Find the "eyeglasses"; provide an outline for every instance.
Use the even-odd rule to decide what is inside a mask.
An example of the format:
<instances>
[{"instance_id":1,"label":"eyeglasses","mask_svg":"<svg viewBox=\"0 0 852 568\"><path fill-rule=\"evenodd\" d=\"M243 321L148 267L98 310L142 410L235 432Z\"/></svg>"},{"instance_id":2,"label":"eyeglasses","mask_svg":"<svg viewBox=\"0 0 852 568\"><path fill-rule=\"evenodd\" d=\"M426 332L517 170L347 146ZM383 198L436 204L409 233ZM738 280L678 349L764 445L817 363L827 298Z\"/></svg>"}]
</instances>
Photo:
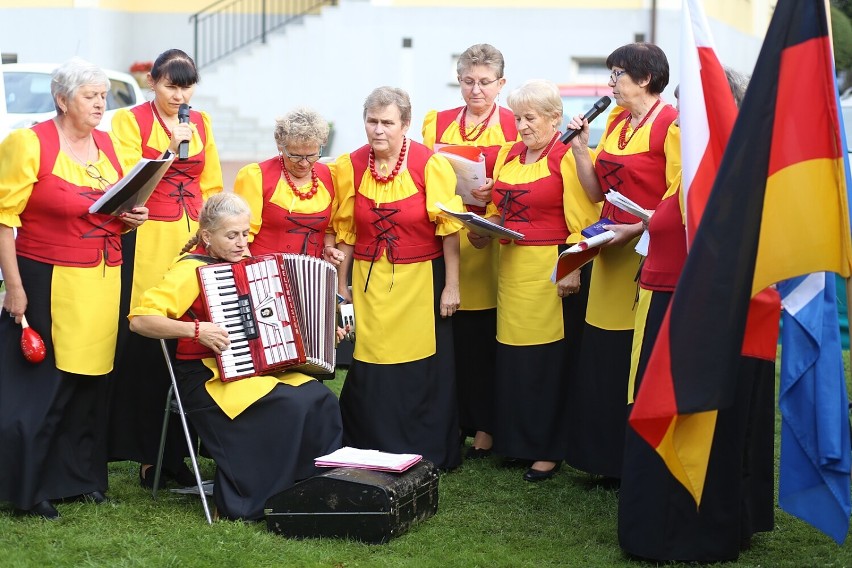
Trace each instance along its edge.
<instances>
[{"instance_id":1,"label":"eyeglasses","mask_svg":"<svg viewBox=\"0 0 852 568\"><path fill-rule=\"evenodd\" d=\"M297 164L304 160L311 164L316 162L320 159L323 150L323 146L320 146L319 151L315 154L303 155L295 154L291 154L285 149L287 148L282 148L283 155L286 155L290 162L294 164Z\"/></svg>"},{"instance_id":2,"label":"eyeglasses","mask_svg":"<svg viewBox=\"0 0 852 568\"><path fill-rule=\"evenodd\" d=\"M610 82L615 83L617 83L618 79L624 74L628 72L626 70L622 70L620 71L612 71L610 75Z\"/></svg>"},{"instance_id":3,"label":"eyeglasses","mask_svg":"<svg viewBox=\"0 0 852 568\"><path fill-rule=\"evenodd\" d=\"M466 78L462 79L459 79L460 85L472 91L477 84L482 91L488 88L499 81L499 79L494 79L490 80L482 79L477 81L471 78Z\"/></svg>"},{"instance_id":4,"label":"eyeglasses","mask_svg":"<svg viewBox=\"0 0 852 568\"><path fill-rule=\"evenodd\" d=\"M92 178L98 181L100 185L103 190L107 189L107 187L111 185L111 182L102 176L102 175L98 169L94 164L88 164L85 169L86 174Z\"/></svg>"}]
</instances>

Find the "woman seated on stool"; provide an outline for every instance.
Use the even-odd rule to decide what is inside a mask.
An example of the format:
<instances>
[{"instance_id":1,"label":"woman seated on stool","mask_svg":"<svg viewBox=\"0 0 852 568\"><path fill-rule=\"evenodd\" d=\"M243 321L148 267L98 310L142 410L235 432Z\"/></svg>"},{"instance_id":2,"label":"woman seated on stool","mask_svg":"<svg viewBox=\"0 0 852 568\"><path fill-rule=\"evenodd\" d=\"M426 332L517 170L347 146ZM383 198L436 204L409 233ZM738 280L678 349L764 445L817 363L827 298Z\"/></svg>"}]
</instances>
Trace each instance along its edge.
<instances>
[{"instance_id":1,"label":"woman seated on stool","mask_svg":"<svg viewBox=\"0 0 852 568\"><path fill-rule=\"evenodd\" d=\"M138 306L129 314L131 330L149 338L178 338L175 371L186 413L216 464L214 499L219 515L224 518L252 520L261 519L267 499L315 473L313 459L340 448L342 428L337 398L326 386L308 376L297 372L280 372L226 383L221 381L214 356L229 347L228 333L212 322L203 304L195 268L208 263L236 262L248 254L250 208L241 197L227 191L210 197L200 213L198 233L181 252L191 252L176 261L158 285L144 293Z\"/></svg>"}]
</instances>

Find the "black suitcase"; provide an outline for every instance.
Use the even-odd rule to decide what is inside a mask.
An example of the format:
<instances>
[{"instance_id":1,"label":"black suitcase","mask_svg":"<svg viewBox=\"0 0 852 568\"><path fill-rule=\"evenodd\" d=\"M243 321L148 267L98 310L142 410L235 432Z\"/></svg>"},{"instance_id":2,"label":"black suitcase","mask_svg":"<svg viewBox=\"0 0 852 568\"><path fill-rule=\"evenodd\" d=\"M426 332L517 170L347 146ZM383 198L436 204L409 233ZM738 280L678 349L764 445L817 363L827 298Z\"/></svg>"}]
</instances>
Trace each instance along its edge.
<instances>
[{"instance_id":1,"label":"black suitcase","mask_svg":"<svg viewBox=\"0 0 852 568\"><path fill-rule=\"evenodd\" d=\"M383 543L406 532L410 526L435 515L438 504L438 470L431 462L424 460L400 474L353 468L335 468L303 481L269 499L264 510L269 530L287 537L346 537L369 543Z\"/></svg>"}]
</instances>

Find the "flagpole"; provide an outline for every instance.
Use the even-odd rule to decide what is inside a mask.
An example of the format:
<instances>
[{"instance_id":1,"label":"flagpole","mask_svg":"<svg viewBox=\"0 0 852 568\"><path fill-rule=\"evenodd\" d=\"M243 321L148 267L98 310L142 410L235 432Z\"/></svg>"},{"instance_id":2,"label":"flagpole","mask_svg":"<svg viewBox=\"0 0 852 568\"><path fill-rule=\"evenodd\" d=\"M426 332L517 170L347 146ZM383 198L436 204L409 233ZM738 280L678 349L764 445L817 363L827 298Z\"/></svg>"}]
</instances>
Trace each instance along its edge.
<instances>
[{"instance_id":1,"label":"flagpole","mask_svg":"<svg viewBox=\"0 0 852 568\"><path fill-rule=\"evenodd\" d=\"M849 308L852 297L852 277L845 279L847 322L847 335L849 335ZM831 8L829 0L825 0L825 13L827 18L829 43L832 47L832 56L834 56L833 49L833 37L831 15ZM848 381L852 381L852 337L850 337L848 352L850 356L849 375ZM844 167L848 168L849 164L847 148L844 147L844 153L846 157L844 160ZM850 177L848 172L846 172L847 184ZM848 143L844 136L843 141L845 142L844 146ZM843 135L843 130L841 127L841 135ZM847 187L847 192L849 191L849 187ZM843 124L841 117L841 125Z\"/></svg>"}]
</instances>

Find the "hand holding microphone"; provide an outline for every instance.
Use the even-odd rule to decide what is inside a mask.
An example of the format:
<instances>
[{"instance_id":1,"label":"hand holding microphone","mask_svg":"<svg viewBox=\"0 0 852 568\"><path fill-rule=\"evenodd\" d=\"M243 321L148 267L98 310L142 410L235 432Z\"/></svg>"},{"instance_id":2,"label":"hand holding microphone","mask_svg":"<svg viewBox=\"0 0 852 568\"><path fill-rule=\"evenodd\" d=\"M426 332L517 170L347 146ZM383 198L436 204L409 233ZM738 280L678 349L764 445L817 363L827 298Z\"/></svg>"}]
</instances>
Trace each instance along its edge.
<instances>
[{"instance_id":1,"label":"hand holding microphone","mask_svg":"<svg viewBox=\"0 0 852 568\"><path fill-rule=\"evenodd\" d=\"M584 113L583 117L589 124L610 105L611 101L610 97L606 96L602 96L593 106L593 107ZM567 144L575 137L582 132L582 128L576 129L569 128L560 138L560 140L563 144Z\"/></svg>"},{"instance_id":2,"label":"hand holding microphone","mask_svg":"<svg viewBox=\"0 0 852 568\"><path fill-rule=\"evenodd\" d=\"M180 124L185 124L189 123L190 112L190 107L185 103L180 105L178 112L178 120ZM178 160L186 160L188 157L188 152L189 140L182 140L178 146Z\"/></svg>"}]
</instances>

